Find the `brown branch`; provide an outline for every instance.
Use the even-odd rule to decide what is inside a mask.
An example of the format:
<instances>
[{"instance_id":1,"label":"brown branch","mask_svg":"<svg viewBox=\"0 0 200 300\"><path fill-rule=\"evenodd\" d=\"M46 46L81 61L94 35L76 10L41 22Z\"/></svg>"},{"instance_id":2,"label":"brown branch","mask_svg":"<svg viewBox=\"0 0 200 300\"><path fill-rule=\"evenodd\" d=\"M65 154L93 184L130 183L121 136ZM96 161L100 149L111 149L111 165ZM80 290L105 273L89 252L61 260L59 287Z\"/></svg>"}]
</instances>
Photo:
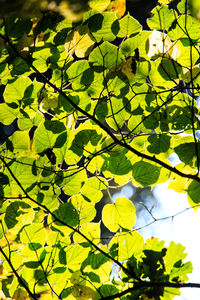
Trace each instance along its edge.
<instances>
[{"instance_id":1,"label":"brown branch","mask_svg":"<svg viewBox=\"0 0 200 300\"><path fill-rule=\"evenodd\" d=\"M18 279L19 284L27 291L31 298L37 300L37 299L36 295L32 293L28 287L25 282L19 275L13 266L11 261L9 257L6 254L2 248L3 247L0 247L0 251L9 265L17 279Z\"/></svg>"},{"instance_id":2,"label":"brown branch","mask_svg":"<svg viewBox=\"0 0 200 300\"><path fill-rule=\"evenodd\" d=\"M152 288L155 287L164 287L183 288L200 288L200 283L181 283L163 282L147 282L143 281L145 282L134 283L134 286L116 294L100 298L102 299L100 300L109 300L119 298L129 293L131 293L135 291L140 289L144 289L148 287Z\"/></svg>"}]
</instances>

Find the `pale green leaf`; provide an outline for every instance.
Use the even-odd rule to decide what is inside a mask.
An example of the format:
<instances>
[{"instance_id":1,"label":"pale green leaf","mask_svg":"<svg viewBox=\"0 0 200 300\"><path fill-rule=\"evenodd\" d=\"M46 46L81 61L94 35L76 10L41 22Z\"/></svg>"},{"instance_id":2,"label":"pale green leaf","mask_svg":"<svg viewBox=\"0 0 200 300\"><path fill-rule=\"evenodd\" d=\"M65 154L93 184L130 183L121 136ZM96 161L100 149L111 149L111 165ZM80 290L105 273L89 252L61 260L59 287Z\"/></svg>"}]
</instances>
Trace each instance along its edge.
<instances>
[{"instance_id":1,"label":"pale green leaf","mask_svg":"<svg viewBox=\"0 0 200 300\"><path fill-rule=\"evenodd\" d=\"M20 101L24 99L26 99L26 97L30 95L30 91L28 89L28 87L30 87L32 83L30 79L26 77L18 77L15 81L11 82L6 86L3 96L5 100L5 102L10 103Z\"/></svg>"},{"instance_id":2,"label":"pale green leaf","mask_svg":"<svg viewBox=\"0 0 200 300\"><path fill-rule=\"evenodd\" d=\"M40 72L45 72L47 70L48 66L48 60L51 55L52 55L49 48L44 48L40 50L37 50L37 51L33 53L33 66Z\"/></svg>"},{"instance_id":3,"label":"pale green leaf","mask_svg":"<svg viewBox=\"0 0 200 300\"><path fill-rule=\"evenodd\" d=\"M115 245L116 243L118 250L118 259L119 261L123 261L129 259L133 254L135 258L136 257L140 257L143 249L144 243L143 237L137 232L135 231L128 233L122 233L115 236L114 236L109 245L110 250L114 244Z\"/></svg>"},{"instance_id":4,"label":"pale green leaf","mask_svg":"<svg viewBox=\"0 0 200 300\"><path fill-rule=\"evenodd\" d=\"M74 244L76 245L72 245L68 246L65 250L66 251L66 255L67 267L70 269L74 269L75 271L78 267L80 270L80 265L88 256L89 249L83 247L78 244Z\"/></svg>"},{"instance_id":5,"label":"pale green leaf","mask_svg":"<svg viewBox=\"0 0 200 300\"><path fill-rule=\"evenodd\" d=\"M111 204L106 204L103 209L102 214L102 219L105 226L111 231L116 232L120 227L128 229L132 229L135 223L136 219L135 208L132 202L128 199L124 197L120 197L115 200L115 203Z\"/></svg>"},{"instance_id":6,"label":"pale green leaf","mask_svg":"<svg viewBox=\"0 0 200 300\"><path fill-rule=\"evenodd\" d=\"M19 113L19 109L18 108L14 109L11 107L10 107L5 103L1 103L0 106L0 123L1 121L4 125L8 125L12 123L17 117Z\"/></svg>"},{"instance_id":7,"label":"pale green leaf","mask_svg":"<svg viewBox=\"0 0 200 300\"><path fill-rule=\"evenodd\" d=\"M185 22L186 18L185 15L182 15L176 19L168 32L169 37L173 40L177 40L181 38L188 38L192 39L197 40L200 38L200 24L198 20L193 17L189 15L187 15L187 30L185 30Z\"/></svg>"},{"instance_id":8,"label":"pale green leaf","mask_svg":"<svg viewBox=\"0 0 200 300\"><path fill-rule=\"evenodd\" d=\"M121 37L130 36L132 34L134 34L140 32L142 29L142 27L139 22L128 14L121 19L120 19L119 23L120 29L117 35L117 36L123 38Z\"/></svg>"},{"instance_id":9,"label":"pale green leaf","mask_svg":"<svg viewBox=\"0 0 200 300\"><path fill-rule=\"evenodd\" d=\"M86 180L87 176L86 175L86 171L84 170L78 172L70 171L70 170L65 173L61 174L56 178L56 182L60 185L60 183L63 187L63 191L68 195L74 195L80 192L81 186L82 188L82 183Z\"/></svg>"},{"instance_id":10,"label":"pale green leaf","mask_svg":"<svg viewBox=\"0 0 200 300\"><path fill-rule=\"evenodd\" d=\"M46 120L43 122L41 122L35 132L34 137L34 145L37 152L40 153L47 149L48 148L53 148L57 138L57 135L66 130L64 123L57 121L52 121Z\"/></svg>"},{"instance_id":11,"label":"pale green leaf","mask_svg":"<svg viewBox=\"0 0 200 300\"><path fill-rule=\"evenodd\" d=\"M43 224L36 223L26 226L25 225L20 233L20 238L21 242L26 244L37 243L39 242L42 245L44 245L47 236L47 232L43 226Z\"/></svg>"},{"instance_id":12,"label":"pale green leaf","mask_svg":"<svg viewBox=\"0 0 200 300\"><path fill-rule=\"evenodd\" d=\"M98 244L100 241L100 222L98 223L91 222L86 224L85 225L84 223L82 227L81 225L80 232L84 234L88 239L96 244ZM75 243L83 243L87 241L80 235L81 234L75 233L73 237Z\"/></svg>"},{"instance_id":13,"label":"pale green leaf","mask_svg":"<svg viewBox=\"0 0 200 300\"><path fill-rule=\"evenodd\" d=\"M88 24L90 34L91 32L91 36L96 42L100 42L101 40L108 41L113 41L118 33L119 27L116 15L116 14L112 12L96 13L96 11L88 20Z\"/></svg>"},{"instance_id":14,"label":"pale green leaf","mask_svg":"<svg viewBox=\"0 0 200 300\"><path fill-rule=\"evenodd\" d=\"M167 30L176 19L176 14L173 10L168 8L168 6L164 4L162 4L160 5L155 7L151 12L153 15L153 17L147 19L147 23L151 30L152 29L156 29Z\"/></svg>"},{"instance_id":15,"label":"pale green leaf","mask_svg":"<svg viewBox=\"0 0 200 300\"><path fill-rule=\"evenodd\" d=\"M85 182L81 190L82 195L83 195L88 198L91 202L95 203L101 200L101 199L103 195L104 194L100 191L106 189L107 189L107 183L105 179L100 177L94 177L90 178L86 181Z\"/></svg>"},{"instance_id":16,"label":"pale green leaf","mask_svg":"<svg viewBox=\"0 0 200 300\"><path fill-rule=\"evenodd\" d=\"M89 57L89 62L94 66L101 66L105 68L109 68L117 66L120 62L121 63L124 58L123 56L118 53L118 48L114 45L108 42L104 42L98 47L94 49L91 53Z\"/></svg>"},{"instance_id":17,"label":"pale green leaf","mask_svg":"<svg viewBox=\"0 0 200 300\"><path fill-rule=\"evenodd\" d=\"M9 229L10 229L16 226L17 228L17 232L25 225L30 224L32 221L34 217L34 212L30 205L24 202L16 201L14 202L13 202L7 207L5 217L5 222L8 228Z\"/></svg>"},{"instance_id":18,"label":"pale green leaf","mask_svg":"<svg viewBox=\"0 0 200 300\"><path fill-rule=\"evenodd\" d=\"M164 258L166 265L166 271L168 274L171 270L173 266L175 266L176 263L180 261L178 260L184 260L187 255L184 251L185 251L185 247L180 244L176 244L172 241L167 249L167 252Z\"/></svg>"}]
</instances>

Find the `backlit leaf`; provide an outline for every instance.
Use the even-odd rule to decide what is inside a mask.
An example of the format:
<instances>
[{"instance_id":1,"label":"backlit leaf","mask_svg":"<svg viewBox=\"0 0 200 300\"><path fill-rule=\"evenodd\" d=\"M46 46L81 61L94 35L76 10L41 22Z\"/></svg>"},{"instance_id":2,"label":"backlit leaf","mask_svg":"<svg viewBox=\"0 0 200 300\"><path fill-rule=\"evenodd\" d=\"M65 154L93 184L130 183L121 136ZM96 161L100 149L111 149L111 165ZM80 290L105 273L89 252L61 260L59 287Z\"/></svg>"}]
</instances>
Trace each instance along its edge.
<instances>
[{"instance_id":1,"label":"backlit leaf","mask_svg":"<svg viewBox=\"0 0 200 300\"><path fill-rule=\"evenodd\" d=\"M102 219L106 227L110 230L114 232L118 230L120 227L128 229L132 229L136 221L135 208L131 201L125 197L121 197L116 199L114 204L108 204L104 206L102 214Z\"/></svg>"},{"instance_id":2,"label":"backlit leaf","mask_svg":"<svg viewBox=\"0 0 200 300\"><path fill-rule=\"evenodd\" d=\"M160 168L156 166L149 163L142 161L138 161L140 162L136 162L133 166L133 172L132 170L133 178L134 180L144 186L146 186L154 184L158 179L160 172Z\"/></svg>"}]
</instances>

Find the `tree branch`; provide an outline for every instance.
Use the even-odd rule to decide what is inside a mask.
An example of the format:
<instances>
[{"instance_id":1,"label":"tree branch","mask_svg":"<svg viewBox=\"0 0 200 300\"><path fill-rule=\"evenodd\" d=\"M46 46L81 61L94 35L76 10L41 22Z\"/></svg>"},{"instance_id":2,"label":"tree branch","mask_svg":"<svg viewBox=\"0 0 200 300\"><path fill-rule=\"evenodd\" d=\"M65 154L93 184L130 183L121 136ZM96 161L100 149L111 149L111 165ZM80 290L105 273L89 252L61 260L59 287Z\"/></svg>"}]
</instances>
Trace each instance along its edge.
<instances>
[{"instance_id":1,"label":"tree branch","mask_svg":"<svg viewBox=\"0 0 200 300\"><path fill-rule=\"evenodd\" d=\"M0 247L0 251L9 265L17 279L18 279L19 284L27 291L31 298L36 299L34 300L38 300L37 299L36 295L32 293L28 287L25 282L19 275L13 266L11 261L4 251L3 250L1 246Z\"/></svg>"},{"instance_id":2,"label":"tree branch","mask_svg":"<svg viewBox=\"0 0 200 300\"><path fill-rule=\"evenodd\" d=\"M188 174L184 173L162 161L154 156L152 156L142 153L139 151L135 149L125 142L121 140L118 139L111 131L111 130L102 123L94 116L85 111L75 103L59 88L48 80L37 68L33 66L31 62L22 56L20 54L7 37L6 37L0 33L0 37L4 39L10 46L16 54L16 55L22 59L38 74L43 78L44 82L48 84L50 86L57 92L61 95L78 111L89 118L89 119L93 121L112 138L115 143L123 147L131 152L137 156L141 158L146 159L150 161L158 164L168 170L184 178L192 179L198 182L200 182L200 177L198 177L198 174L192 175L194 174Z\"/></svg>"},{"instance_id":3,"label":"tree branch","mask_svg":"<svg viewBox=\"0 0 200 300\"><path fill-rule=\"evenodd\" d=\"M135 291L140 289L144 289L148 287L152 288L155 287L164 287L183 288L200 288L200 283L180 283L162 282L140 282L138 283L134 283L134 286L123 291L119 293L101 298L101 300L109 300L119 298L129 293L131 293Z\"/></svg>"}]
</instances>

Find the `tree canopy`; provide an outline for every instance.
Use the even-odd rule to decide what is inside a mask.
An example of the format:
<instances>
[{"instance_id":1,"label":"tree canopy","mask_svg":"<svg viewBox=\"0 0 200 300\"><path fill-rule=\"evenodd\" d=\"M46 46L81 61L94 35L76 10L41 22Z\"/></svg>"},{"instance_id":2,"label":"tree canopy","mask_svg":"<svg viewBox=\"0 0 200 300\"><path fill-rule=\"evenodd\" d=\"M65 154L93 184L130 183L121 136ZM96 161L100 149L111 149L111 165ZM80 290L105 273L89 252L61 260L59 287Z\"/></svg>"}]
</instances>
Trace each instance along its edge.
<instances>
[{"instance_id":1,"label":"tree canopy","mask_svg":"<svg viewBox=\"0 0 200 300\"><path fill-rule=\"evenodd\" d=\"M15 123L15 130L0 146L0 258L1 298L24 299L77 299L81 300L106 299L164 299L169 300L180 294L180 287L200 287L200 283L188 283L188 273L192 273L192 264L186 260L185 246L173 242L167 247L155 237L145 241L140 233L135 230L136 214L134 203L126 197L120 197L103 207L101 222L95 222L96 205L102 198L104 192L109 193L112 184L124 185L130 182L136 186L152 188L159 183L169 182L169 188L182 193L187 193L189 204L196 210L200 205L200 146L198 136L200 128L199 101L200 85L199 53L200 27L198 1L179 1L159 0L147 22L150 30L144 30L139 22L125 11L125 0L109 1L92 0L84 2L84 9L74 12L68 3L62 0L59 9L41 9L41 18L35 16L28 18L5 15L0 20L0 122L5 126ZM102 240L101 229L102 222L110 231L113 237L108 241ZM175 154L180 161L174 166L169 158Z\"/></svg>"}]
</instances>

